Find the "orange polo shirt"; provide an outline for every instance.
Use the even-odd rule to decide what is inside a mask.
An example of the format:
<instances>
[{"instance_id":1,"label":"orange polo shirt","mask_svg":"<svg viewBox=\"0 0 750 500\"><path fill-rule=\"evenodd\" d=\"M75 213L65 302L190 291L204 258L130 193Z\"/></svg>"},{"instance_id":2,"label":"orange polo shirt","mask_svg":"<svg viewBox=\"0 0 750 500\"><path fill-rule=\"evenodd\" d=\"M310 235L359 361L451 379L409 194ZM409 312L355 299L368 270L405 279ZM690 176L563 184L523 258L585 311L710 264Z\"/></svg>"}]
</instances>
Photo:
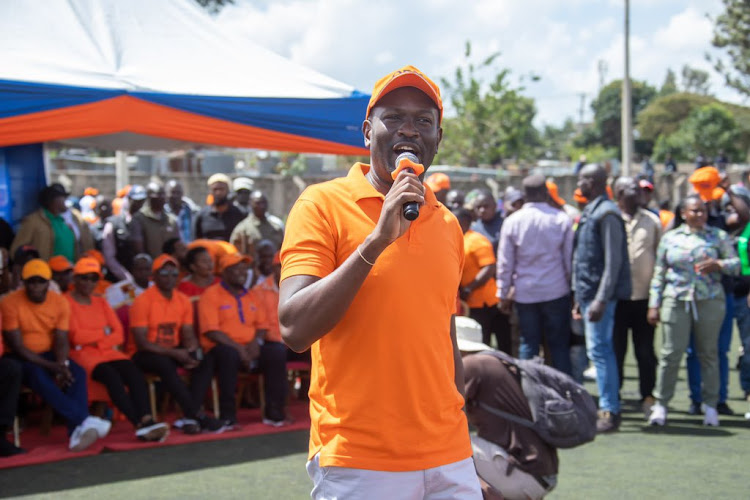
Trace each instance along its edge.
<instances>
[{"instance_id":1,"label":"orange polo shirt","mask_svg":"<svg viewBox=\"0 0 750 500\"><path fill-rule=\"evenodd\" d=\"M168 299L153 285L135 299L129 311L129 328L148 328L147 340L152 343L170 348L178 346L180 342L180 332L183 325L193 325L193 307L188 297L175 289L172 293L172 298ZM137 349L133 336L130 334L128 344L128 353L133 354Z\"/></svg>"},{"instance_id":2,"label":"orange polo shirt","mask_svg":"<svg viewBox=\"0 0 750 500\"><path fill-rule=\"evenodd\" d=\"M210 331L220 331L224 333L234 341L241 344L247 344L255 338L256 330L265 326L266 318L264 311L259 305L256 295L253 291L247 291L238 297L225 288L223 284L220 282L207 288L200 297L198 304L199 323L201 330L200 341L204 350L210 350L216 344L204 335Z\"/></svg>"},{"instance_id":3,"label":"orange polo shirt","mask_svg":"<svg viewBox=\"0 0 750 500\"><path fill-rule=\"evenodd\" d=\"M8 294L0 303L3 320L3 329L7 331L20 329L24 347L35 353L42 353L52 350L54 343L54 330L68 331L69 327L70 309L67 300L59 293L48 291L44 302L40 304L35 303L29 300L24 289L20 289Z\"/></svg>"},{"instance_id":4,"label":"orange polo shirt","mask_svg":"<svg viewBox=\"0 0 750 500\"><path fill-rule=\"evenodd\" d=\"M470 230L464 234L464 245L465 259L461 282L462 287L466 286L474 280L481 269L486 266L494 264L496 259L491 242L483 235L477 232ZM485 283L471 293L466 301L470 308L480 308L486 306L495 306L498 302L496 281L493 275Z\"/></svg>"},{"instance_id":5,"label":"orange polo shirt","mask_svg":"<svg viewBox=\"0 0 750 500\"><path fill-rule=\"evenodd\" d=\"M282 342L278 317L279 290L272 275L260 282L253 288L260 305L264 310L266 318L266 323L265 328L267 329L266 340L276 342Z\"/></svg>"},{"instance_id":6,"label":"orange polo shirt","mask_svg":"<svg viewBox=\"0 0 750 500\"><path fill-rule=\"evenodd\" d=\"M445 465L468 458L472 453L466 418L461 410L464 402L456 387L450 325L463 266L463 236L456 218L437 200L430 189L426 188L426 201L408 231L381 254L340 322L311 347L312 367L310 398L311 431L309 457L319 454L321 467L336 466L385 471L414 471ZM348 176L308 187L294 205L289 216L281 254L282 280L297 275L328 276L356 251L357 246L373 231L381 213L384 197L371 186L365 177L370 165L357 163L351 169Z\"/></svg>"}]
</instances>

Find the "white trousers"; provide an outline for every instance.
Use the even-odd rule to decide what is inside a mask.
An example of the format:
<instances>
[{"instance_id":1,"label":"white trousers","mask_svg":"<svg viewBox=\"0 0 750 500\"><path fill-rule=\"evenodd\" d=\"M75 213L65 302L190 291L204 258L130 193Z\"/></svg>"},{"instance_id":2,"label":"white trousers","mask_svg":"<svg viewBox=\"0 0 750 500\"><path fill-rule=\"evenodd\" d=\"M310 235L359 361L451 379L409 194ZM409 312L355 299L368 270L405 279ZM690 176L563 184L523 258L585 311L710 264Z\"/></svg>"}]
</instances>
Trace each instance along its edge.
<instances>
[{"instance_id":1,"label":"white trousers","mask_svg":"<svg viewBox=\"0 0 750 500\"><path fill-rule=\"evenodd\" d=\"M320 467L318 454L306 464L307 471L314 484L310 498L316 500L481 500L482 496L480 484L471 458L446 465L424 470L401 472L392 472L336 467Z\"/></svg>"},{"instance_id":2,"label":"white trousers","mask_svg":"<svg viewBox=\"0 0 750 500\"><path fill-rule=\"evenodd\" d=\"M549 488L543 487L533 476L516 467L508 474L509 467L508 454L503 448L491 442L477 436L472 436L472 446L474 454L474 461L478 475L487 483L502 494L506 500L537 500L542 498L556 485L556 477L545 477L551 484Z\"/></svg>"}]
</instances>

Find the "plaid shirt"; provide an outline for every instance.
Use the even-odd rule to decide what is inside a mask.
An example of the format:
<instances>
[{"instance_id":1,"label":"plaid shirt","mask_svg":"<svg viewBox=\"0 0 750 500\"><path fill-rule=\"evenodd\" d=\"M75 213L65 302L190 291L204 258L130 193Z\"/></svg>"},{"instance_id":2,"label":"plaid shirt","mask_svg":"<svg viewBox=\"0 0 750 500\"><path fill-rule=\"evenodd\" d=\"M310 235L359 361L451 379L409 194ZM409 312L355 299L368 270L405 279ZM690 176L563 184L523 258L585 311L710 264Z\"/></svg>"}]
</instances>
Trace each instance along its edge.
<instances>
[{"instance_id":1,"label":"plaid shirt","mask_svg":"<svg viewBox=\"0 0 750 500\"><path fill-rule=\"evenodd\" d=\"M734 275L739 274L740 262L728 234L723 230L709 226L697 231L692 231L685 223L663 235L658 247L654 275L650 283L649 307L659 307L664 297L682 301L692 301L718 298L723 296L723 289L721 281L721 274ZM709 258L721 261L722 271L699 275L695 270L695 264Z\"/></svg>"}]
</instances>

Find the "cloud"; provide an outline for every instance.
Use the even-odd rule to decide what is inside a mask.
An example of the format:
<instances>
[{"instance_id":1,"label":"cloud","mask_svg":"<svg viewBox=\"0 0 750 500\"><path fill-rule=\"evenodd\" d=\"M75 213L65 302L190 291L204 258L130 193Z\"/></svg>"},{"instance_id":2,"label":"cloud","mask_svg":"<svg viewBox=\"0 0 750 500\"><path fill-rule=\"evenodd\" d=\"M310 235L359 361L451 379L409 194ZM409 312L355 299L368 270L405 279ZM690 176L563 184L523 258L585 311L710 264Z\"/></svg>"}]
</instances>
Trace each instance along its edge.
<instances>
[{"instance_id":1,"label":"cloud","mask_svg":"<svg viewBox=\"0 0 750 500\"><path fill-rule=\"evenodd\" d=\"M351 0L284 0L266 1L236 0L235 4L224 8L216 19L225 29L236 30L283 56L368 92L375 81L386 73L406 64L414 64L438 81L441 77L451 79L457 66L464 64L464 47L467 40L471 40L475 63L500 50L497 68L508 67L515 78L532 73L541 76L541 82L527 84L527 94L537 99L538 123L561 123L568 116L578 116L581 92L589 103L599 89L599 60L605 61L608 67L607 82L623 75L622 1L580 0L523 0L475 0L471 2L457 2L450 0L380 0L374 3ZM712 22L704 17L706 11L715 14L721 10L721 0L631 0L631 74L659 87L669 66L677 71L685 64L708 69L704 54L710 47ZM713 86L723 97L729 94L716 77ZM590 108L586 105L586 119L590 118Z\"/></svg>"}]
</instances>

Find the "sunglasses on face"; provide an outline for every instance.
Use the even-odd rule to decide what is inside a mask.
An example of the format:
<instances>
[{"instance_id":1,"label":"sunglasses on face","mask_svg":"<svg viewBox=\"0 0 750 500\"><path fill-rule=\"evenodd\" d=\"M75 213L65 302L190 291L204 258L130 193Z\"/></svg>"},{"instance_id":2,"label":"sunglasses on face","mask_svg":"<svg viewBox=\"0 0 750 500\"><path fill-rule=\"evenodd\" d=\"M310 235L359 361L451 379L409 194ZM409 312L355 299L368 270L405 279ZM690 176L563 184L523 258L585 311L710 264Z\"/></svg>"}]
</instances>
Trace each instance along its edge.
<instances>
[{"instance_id":1,"label":"sunglasses on face","mask_svg":"<svg viewBox=\"0 0 750 500\"><path fill-rule=\"evenodd\" d=\"M78 279L83 281L98 282L100 278L98 274L92 273L88 274L82 275L77 275Z\"/></svg>"},{"instance_id":2,"label":"sunglasses on face","mask_svg":"<svg viewBox=\"0 0 750 500\"><path fill-rule=\"evenodd\" d=\"M158 271L157 270L157 275L164 277L176 277L179 275L179 271L175 269L172 270L168 269L162 269Z\"/></svg>"}]
</instances>

